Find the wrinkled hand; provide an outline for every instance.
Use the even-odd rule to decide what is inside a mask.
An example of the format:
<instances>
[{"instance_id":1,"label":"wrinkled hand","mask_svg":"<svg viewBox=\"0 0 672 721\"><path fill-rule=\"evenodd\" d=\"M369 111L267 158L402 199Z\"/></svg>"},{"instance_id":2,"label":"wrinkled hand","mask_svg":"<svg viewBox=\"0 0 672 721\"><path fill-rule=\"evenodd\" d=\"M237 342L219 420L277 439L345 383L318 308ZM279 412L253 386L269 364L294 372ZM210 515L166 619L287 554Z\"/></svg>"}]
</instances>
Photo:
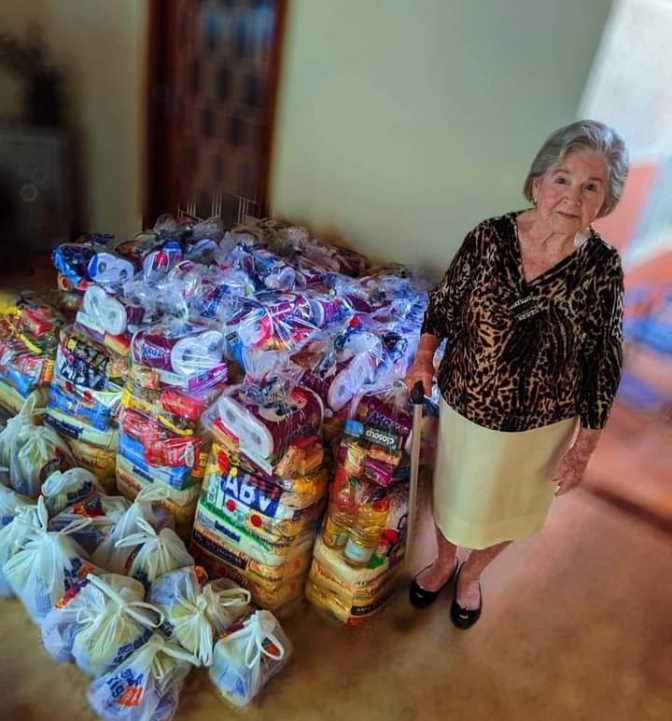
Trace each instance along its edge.
<instances>
[{"instance_id":1,"label":"wrinkled hand","mask_svg":"<svg viewBox=\"0 0 672 721\"><path fill-rule=\"evenodd\" d=\"M590 457L590 455L577 450L572 447L560 460L553 472L551 480L558 484L554 495L557 497L565 494L577 486L583 481Z\"/></svg>"},{"instance_id":2,"label":"wrinkled hand","mask_svg":"<svg viewBox=\"0 0 672 721\"><path fill-rule=\"evenodd\" d=\"M418 354L415 359L405 379L405 383L409 390L413 389L417 382L422 382L424 393L427 397L431 395L434 375L433 356Z\"/></svg>"}]
</instances>

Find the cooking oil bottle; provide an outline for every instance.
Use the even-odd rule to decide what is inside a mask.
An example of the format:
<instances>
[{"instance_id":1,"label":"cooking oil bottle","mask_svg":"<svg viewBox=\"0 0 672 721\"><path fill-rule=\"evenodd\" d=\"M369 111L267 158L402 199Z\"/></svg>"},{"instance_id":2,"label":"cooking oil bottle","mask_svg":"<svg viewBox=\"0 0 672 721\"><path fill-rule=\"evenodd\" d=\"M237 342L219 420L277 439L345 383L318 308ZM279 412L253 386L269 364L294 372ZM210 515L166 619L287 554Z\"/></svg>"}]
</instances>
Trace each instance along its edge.
<instances>
[{"instance_id":1,"label":"cooking oil bottle","mask_svg":"<svg viewBox=\"0 0 672 721\"><path fill-rule=\"evenodd\" d=\"M330 549L341 550L346 545L347 539L356 517L356 508L354 490L348 482L343 487L329 507L327 512L322 531L322 540Z\"/></svg>"},{"instance_id":2,"label":"cooking oil bottle","mask_svg":"<svg viewBox=\"0 0 672 721\"><path fill-rule=\"evenodd\" d=\"M372 503L364 504L360 507L355 524L348 536L343 553L346 560L350 565L357 567L366 567L378 545L388 515L389 503L386 498Z\"/></svg>"}]
</instances>

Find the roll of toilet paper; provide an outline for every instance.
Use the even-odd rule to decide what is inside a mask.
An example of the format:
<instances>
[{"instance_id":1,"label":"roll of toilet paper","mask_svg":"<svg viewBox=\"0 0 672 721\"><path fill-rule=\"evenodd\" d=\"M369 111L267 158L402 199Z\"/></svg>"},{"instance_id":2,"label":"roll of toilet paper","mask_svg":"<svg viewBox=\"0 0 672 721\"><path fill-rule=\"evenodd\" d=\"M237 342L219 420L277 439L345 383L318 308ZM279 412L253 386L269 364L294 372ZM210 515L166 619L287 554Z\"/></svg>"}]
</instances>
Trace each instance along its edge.
<instances>
[{"instance_id":1,"label":"roll of toilet paper","mask_svg":"<svg viewBox=\"0 0 672 721\"><path fill-rule=\"evenodd\" d=\"M91 280L102 285L112 285L124 282L131 279L135 273L135 266L128 260L107 252L99 252L94 255L89 262L88 267L88 275Z\"/></svg>"},{"instance_id":2,"label":"roll of toilet paper","mask_svg":"<svg viewBox=\"0 0 672 721\"><path fill-rule=\"evenodd\" d=\"M268 463L275 463L282 457L291 443L302 437L308 437L319 433L323 421L324 411L322 401L313 391L302 387L295 387L289 394L285 401L260 405L248 400L238 388L231 393L222 396L218 402L218 413L221 421L238 439L241 452L253 459L260 459Z\"/></svg>"},{"instance_id":3,"label":"roll of toilet paper","mask_svg":"<svg viewBox=\"0 0 672 721\"><path fill-rule=\"evenodd\" d=\"M347 366L337 373L330 385L327 394L327 402L332 410L339 411L355 397L367 383L373 382L376 374L376 362L374 358L366 354L361 354L353 358Z\"/></svg>"},{"instance_id":4,"label":"roll of toilet paper","mask_svg":"<svg viewBox=\"0 0 672 721\"><path fill-rule=\"evenodd\" d=\"M150 329L138 331L133 338L131 346L134 361L158 370L168 371L180 375L190 375L208 370L221 363L223 355L223 336L219 331L188 325L180 328L174 328L163 326L156 326Z\"/></svg>"},{"instance_id":5,"label":"roll of toilet paper","mask_svg":"<svg viewBox=\"0 0 672 721\"><path fill-rule=\"evenodd\" d=\"M93 285L86 289L83 299L81 311L83 316L82 321L84 325L91 325L91 320L95 323L94 328L114 336L121 335L131 326L137 325L141 322L144 315L144 309L140 306L127 304L109 294L101 286Z\"/></svg>"}]
</instances>

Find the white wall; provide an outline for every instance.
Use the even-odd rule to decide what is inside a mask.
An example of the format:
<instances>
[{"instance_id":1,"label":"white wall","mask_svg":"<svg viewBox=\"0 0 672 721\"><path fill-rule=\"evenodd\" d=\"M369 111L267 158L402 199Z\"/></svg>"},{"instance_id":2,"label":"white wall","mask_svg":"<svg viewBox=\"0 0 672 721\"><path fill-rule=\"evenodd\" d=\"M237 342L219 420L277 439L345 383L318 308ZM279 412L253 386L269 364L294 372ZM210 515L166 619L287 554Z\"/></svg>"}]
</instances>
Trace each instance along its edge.
<instances>
[{"instance_id":1,"label":"white wall","mask_svg":"<svg viewBox=\"0 0 672 721\"><path fill-rule=\"evenodd\" d=\"M520 189L534 152L551 131L574 118L612 0L295 0L290 5L273 172L272 201L275 214L309 225L316 234L341 236L346 242L378 258L444 268L467 230L482 218L525 205Z\"/></svg>"}]
</instances>

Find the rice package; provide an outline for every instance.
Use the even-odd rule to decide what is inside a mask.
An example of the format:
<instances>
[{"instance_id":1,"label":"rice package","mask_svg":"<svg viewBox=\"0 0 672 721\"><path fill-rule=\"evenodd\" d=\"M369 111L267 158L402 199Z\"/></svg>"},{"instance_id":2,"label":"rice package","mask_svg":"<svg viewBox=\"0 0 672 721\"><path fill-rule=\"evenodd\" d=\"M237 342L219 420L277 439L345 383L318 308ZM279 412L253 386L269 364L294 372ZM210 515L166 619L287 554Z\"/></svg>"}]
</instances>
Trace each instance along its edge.
<instances>
[{"instance_id":1,"label":"rice package","mask_svg":"<svg viewBox=\"0 0 672 721\"><path fill-rule=\"evenodd\" d=\"M163 612L165 619L162 629L165 633L197 658L202 665L211 666L213 661L213 651L216 635L222 632L240 617L251 612L250 606L251 594L227 578L208 583L205 571L199 567L186 567L163 575L153 583L147 599Z\"/></svg>"},{"instance_id":2,"label":"rice package","mask_svg":"<svg viewBox=\"0 0 672 721\"><path fill-rule=\"evenodd\" d=\"M80 528L90 523L89 519L82 519L71 524L59 532L48 531L48 518L43 499L39 499L37 506L39 521L39 530L23 541L22 548L3 565L3 573L13 592L22 602L32 620L39 625L59 599L63 597L70 587L83 578L94 569L88 561L87 553L69 536Z\"/></svg>"},{"instance_id":3,"label":"rice package","mask_svg":"<svg viewBox=\"0 0 672 721\"><path fill-rule=\"evenodd\" d=\"M112 670L148 641L154 630L162 622L162 615L152 606L144 602L144 589L141 583L133 579L115 574L106 574L99 577L89 574L85 580L75 585L56 605L43 621L41 630L44 647L53 659L62 662L75 661L78 667L90 675L97 677Z\"/></svg>"},{"instance_id":4,"label":"rice package","mask_svg":"<svg viewBox=\"0 0 672 721\"><path fill-rule=\"evenodd\" d=\"M214 662L209 672L210 678L219 693L235 706L244 706L251 702L271 678L282 670L291 654L292 648L288 639L274 615L268 611L261 610L244 620L230 627L215 645Z\"/></svg>"},{"instance_id":5,"label":"rice package","mask_svg":"<svg viewBox=\"0 0 672 721\"><path fill-rule=\"evenodd\" d=\"M93 682L88 688L87 697L94 712L104 720L119 719L126 721L170 721L176 712L182 683L197 660L178 645L165 639L160 633L154 633L147 642L116 667Z\"/></svg>"}]
</instances>

